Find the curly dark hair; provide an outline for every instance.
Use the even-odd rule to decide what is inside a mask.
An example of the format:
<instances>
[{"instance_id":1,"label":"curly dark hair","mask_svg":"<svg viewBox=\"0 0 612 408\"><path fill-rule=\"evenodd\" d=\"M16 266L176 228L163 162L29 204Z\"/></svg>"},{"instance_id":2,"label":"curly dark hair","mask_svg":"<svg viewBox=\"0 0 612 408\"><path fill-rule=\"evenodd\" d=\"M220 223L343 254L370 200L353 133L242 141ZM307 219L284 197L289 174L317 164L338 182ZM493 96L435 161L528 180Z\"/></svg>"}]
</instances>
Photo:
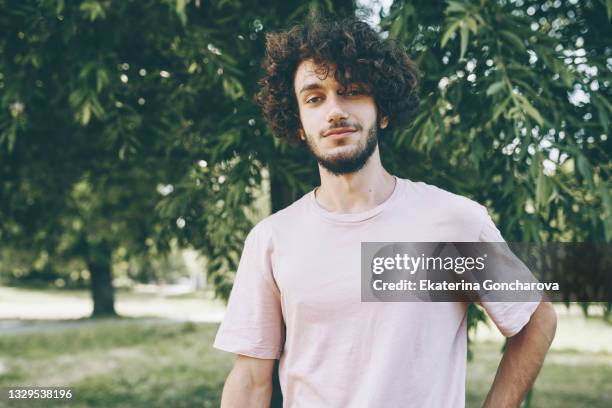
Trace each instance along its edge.
<instances>
[{"instance_id":1,"label":"curly dark hair","mask_svg":"<svg viewBox=\"0 0 612 408\"><path fill-rule=\"evenodd\" d=\"M312 59L318 68L317 74L321 74L324 80L330 70L330 65L336 66L333 75L343 89L348 87L351 82L365 83L370 90L378 110L378 117L388 116L389 124L386 130L402 126L412 118L418 104L417 91L419 75L416 65L411 61L403 47L395 41L384 39L366 23L351 16L337 21L327 20L314 15L304 24L297 25L286 31L266 34L266 54L263 65L266 75L259 81L260 89L255 99L262 108L265 120L275 136L293 143L299 143L298 130L301 128L297 100L294 90L294 75L299 64L306 59Z\"/></svg>"}]
</instances>

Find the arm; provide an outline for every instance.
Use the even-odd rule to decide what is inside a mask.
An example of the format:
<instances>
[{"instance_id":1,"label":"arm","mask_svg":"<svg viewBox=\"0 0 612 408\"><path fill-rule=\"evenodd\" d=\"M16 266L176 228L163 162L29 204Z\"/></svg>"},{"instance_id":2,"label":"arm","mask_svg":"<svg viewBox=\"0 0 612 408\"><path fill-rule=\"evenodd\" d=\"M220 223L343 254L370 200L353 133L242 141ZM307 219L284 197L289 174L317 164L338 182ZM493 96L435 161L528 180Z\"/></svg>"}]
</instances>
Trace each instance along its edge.
<instances>
[{"instance_id":1,"label":"arm","mask_svg":"<svg viewBox=\"0 0 612 408\"><path fill-rule=\"evenodd\" d=\"M519 407L526 393L532 386L538 374L555 334L557 318L555 310L550 302L541 302L527 323L520 332L508 339L507 346L498 369L492 386L487 396L484 407Z\"/></svg>"},{"instance_id":2,"label":"arm","mask_svg":"<svg viewBox=\"0 0 612 408\"><path fill-rule=\"evenodd\" d=\"M268 408L270 405L272 390L272 374L275 360L271 359L262 359L244 356L245 355L238 355L232 369L226 380L223 391L221 405L222 408L246 407L263 407Z\"/></svg>"}]
</instances>

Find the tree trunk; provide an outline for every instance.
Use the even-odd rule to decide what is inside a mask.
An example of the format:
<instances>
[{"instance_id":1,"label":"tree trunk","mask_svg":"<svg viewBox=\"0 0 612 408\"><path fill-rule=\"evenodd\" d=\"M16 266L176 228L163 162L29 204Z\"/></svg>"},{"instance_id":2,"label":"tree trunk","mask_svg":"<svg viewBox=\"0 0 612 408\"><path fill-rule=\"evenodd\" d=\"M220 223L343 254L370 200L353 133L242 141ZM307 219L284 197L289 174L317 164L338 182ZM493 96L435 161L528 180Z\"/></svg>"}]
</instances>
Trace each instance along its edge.
<instances>
[{"instance_id":1,"label":"tree trunk","mask_svg":"<svg viewBox=\"0 0 612 408\"><path fill-rule=\"evenodd\" d=\"M116 316L114 305L114 289L112 285L112 266L111 261L112 251L110 245L104 241L99 243L89 244L86 259L87 264L91 274L91 283L90 287L93 301L93 312L92 317L109 316Z\"/></svg>"}]
</instances>

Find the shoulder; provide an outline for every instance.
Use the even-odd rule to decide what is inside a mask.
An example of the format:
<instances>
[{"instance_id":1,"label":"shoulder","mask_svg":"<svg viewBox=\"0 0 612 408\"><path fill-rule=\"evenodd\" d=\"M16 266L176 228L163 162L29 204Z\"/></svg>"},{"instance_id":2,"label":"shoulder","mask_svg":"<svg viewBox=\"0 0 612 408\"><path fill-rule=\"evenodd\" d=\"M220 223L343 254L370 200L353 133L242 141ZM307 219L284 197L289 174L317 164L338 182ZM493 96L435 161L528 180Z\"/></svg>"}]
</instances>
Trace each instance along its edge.
<instances>
[{"instance_id":1,"label":"shoulder","mask_svg":"<svg viewBox=\"0 0 612 408\"><path fill-rule=\"evenodd\" d=\"M481 226L489 218L487 208L481 204L465 196L457 194L427 183L405 180L407 196L417 200L424 212L439 217L449 218L454 220L466 222L472 225L476 225Z\"/></svg>"},{"instance_id":2,"label":"shoulder","mask_svg":"<svg viewBox=\"0 0 612 408\"><path fill-rule=\"evenodd\" d=\"M255 226L250 231L249 235L261 239L270 238L278 233L278 231L285 230L293 225L295 226L298 221L305 219L305 213L307 210L307 200L310 193L306 193L300 198L285 208L267 216L255 224Z\"/></svg>"}]
</instances>

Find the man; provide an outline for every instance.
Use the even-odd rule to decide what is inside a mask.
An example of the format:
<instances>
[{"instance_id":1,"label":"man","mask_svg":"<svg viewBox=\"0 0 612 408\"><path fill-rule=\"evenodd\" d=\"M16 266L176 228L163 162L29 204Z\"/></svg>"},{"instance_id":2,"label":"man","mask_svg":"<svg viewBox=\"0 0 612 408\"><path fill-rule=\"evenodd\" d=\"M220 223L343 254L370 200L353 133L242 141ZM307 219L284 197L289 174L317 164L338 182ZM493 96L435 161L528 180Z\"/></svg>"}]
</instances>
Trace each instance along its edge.
<instances>
[{"instance_id":1,"label":"man","mask_svg":"<svg viewBox=\"0 0 612 408\"><path fill-rule=\"evenodd\" d=\"M377 136L409 118L416 105L417 70L401 48L383 39L365 23L352 19L330 22L313 20L305 25L268 36L265 77L258 98L270 127L277 136L302 142L317 159L322 184L291 205L258 223L247 237L227 311L215 341L215 347L238 354L235 364L227 379L222 396L222 407L267 407L270 403L274 361L280 358L279 373L285 407L460 407L465 405L466 339L466 304L446 302L365 303L360 300L360 242L411 242L504 241L482 205L426 184L394 177L382 167ZM550 303L516 303L483 303L484 308L503 334L511 338L484 406L497 407L517 407L535 379L554 335L557 319Z\"/></svg>"}]
</instances>

